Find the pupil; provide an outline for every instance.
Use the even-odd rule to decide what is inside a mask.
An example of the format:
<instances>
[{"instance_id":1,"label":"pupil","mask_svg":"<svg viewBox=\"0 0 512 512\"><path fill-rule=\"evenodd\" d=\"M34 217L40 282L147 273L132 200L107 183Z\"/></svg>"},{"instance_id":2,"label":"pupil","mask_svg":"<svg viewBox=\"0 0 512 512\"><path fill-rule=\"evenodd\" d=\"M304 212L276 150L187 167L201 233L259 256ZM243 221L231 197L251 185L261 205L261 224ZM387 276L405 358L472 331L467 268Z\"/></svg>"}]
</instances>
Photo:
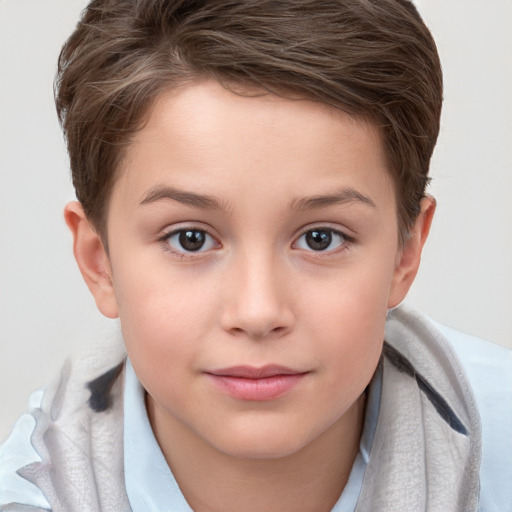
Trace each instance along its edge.
<instances>
[{"instance_id":1,"label":"pupil","mask_svg":"<svg viewBox=\"0 0 512 512\"><path fill-rule=\"evenodd\" d=\"M310 248L316 251L321 251L327 249L330 245L332 241L332 236L331 232L323 230L313 230L306 233L306 242Z\"/></svg>"},{"instance_id":2,"label":"pupil","mask_svg":"<svg viewBox=\"0 0 512 512\"><path fill-rule=\"evenodd\" d=\"M188 251L196 251L202 248L205 242L205 233L201 231L187 230L181 232L179 236L179 241L181 246Z\"/></svg>"}]
</instances>

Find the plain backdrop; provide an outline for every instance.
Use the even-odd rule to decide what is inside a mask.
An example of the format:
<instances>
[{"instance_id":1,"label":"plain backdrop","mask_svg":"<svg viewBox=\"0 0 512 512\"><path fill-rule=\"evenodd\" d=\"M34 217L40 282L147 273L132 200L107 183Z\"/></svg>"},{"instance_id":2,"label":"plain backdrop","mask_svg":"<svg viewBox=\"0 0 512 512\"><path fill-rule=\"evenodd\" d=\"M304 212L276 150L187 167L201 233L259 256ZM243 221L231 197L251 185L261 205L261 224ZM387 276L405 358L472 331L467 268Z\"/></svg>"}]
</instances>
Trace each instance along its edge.
<instances>
[{"instance_id":1,"label":"plain backdrop","mask_svg":"<svg viewBox=\"0 0 512 512\"><path fill-rule=\"evenodd\" d=\"M15 418L23 412L30 392L54 378L67 355L83 345L110 335L117 327L116 322L104 319L97 311L72 258L71 239L63 222L62 211L64 204L73 198L64 143L56 118L52 94L52 83L60 47L75 25L86 0L0 0L0 440L6 437ZM438 201L438 209L419 275L408 300L434 318L451 326L512 347L512 0L422 0L417 3L438 44L445 75L445 104L440 138L432 165L433 182L430 190Z\"/></svg>"}]
</instances>

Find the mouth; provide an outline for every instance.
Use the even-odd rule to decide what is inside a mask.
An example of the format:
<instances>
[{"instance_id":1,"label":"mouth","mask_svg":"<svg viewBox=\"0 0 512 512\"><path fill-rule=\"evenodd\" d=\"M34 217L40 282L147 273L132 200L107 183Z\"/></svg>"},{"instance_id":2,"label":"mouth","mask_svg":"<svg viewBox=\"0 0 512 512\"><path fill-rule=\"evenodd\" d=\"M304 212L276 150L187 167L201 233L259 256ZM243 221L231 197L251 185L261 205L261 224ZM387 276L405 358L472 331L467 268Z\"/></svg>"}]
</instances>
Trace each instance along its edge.
<instances>
[{"instance_id":1,"label":"mouth","mask_svg":"<svg viewBox=\"0 0 512 512\"><path fill-rule=\"evenodd\" d=\"M261 367L241 366L237 366L205 372L217 389L226 394L237 399L251 401L267 401L279 398L291 391L309 372L304 372L281 366L275 365L268 365Z\"/></svg>"}]
</instances>

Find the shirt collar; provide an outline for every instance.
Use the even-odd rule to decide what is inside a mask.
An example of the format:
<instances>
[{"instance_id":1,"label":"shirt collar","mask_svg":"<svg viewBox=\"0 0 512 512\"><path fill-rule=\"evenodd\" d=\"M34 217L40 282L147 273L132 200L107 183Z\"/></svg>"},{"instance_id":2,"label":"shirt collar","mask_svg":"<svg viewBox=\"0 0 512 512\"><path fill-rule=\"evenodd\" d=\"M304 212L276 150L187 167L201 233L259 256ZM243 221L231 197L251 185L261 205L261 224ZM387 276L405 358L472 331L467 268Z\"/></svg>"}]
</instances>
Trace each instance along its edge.
<instances>
[{"instance_id":1,"label":"shirt collar","mask_svg":"<svg viewBox=\"0 0 512 512\"><path fill-rule=\"evenodd\" d=\"M128 498L133 512L192 512L181 492L154 436L147 414L145 406L145 391L138 379L129 360L127 360L124 400L124 456L125 482Z\"/></svg>"}]
</instances>

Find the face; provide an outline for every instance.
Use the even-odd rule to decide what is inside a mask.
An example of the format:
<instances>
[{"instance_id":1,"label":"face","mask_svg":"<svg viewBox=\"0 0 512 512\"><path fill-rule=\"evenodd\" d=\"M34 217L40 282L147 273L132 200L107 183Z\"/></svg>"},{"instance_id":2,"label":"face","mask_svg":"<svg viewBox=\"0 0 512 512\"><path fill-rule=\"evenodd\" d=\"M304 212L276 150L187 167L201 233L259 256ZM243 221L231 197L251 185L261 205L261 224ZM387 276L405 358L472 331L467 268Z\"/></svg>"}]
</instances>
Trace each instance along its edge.
<instances>
[{"instance_id":1,"label":"face","mask_svg":"<svg viewBox=\"0 0 512 512\"><path fill-rule=\"evenodd\" d=\"M379 134L372 126L325 105L311 101L283 99L269 94L248 97L233 94L211 80L165 93L157 100L146 124L129 147L111 198L108 220L109 264L114 291L109 316L119 315L129 357L147 393L155 432L182 431L222 453L239 457L281 457L296 452L344 422L372 377L380 356L387 310L403 298L395 283L399 256L394 186L388 172Z\"/></svg>"}]
</instances>

